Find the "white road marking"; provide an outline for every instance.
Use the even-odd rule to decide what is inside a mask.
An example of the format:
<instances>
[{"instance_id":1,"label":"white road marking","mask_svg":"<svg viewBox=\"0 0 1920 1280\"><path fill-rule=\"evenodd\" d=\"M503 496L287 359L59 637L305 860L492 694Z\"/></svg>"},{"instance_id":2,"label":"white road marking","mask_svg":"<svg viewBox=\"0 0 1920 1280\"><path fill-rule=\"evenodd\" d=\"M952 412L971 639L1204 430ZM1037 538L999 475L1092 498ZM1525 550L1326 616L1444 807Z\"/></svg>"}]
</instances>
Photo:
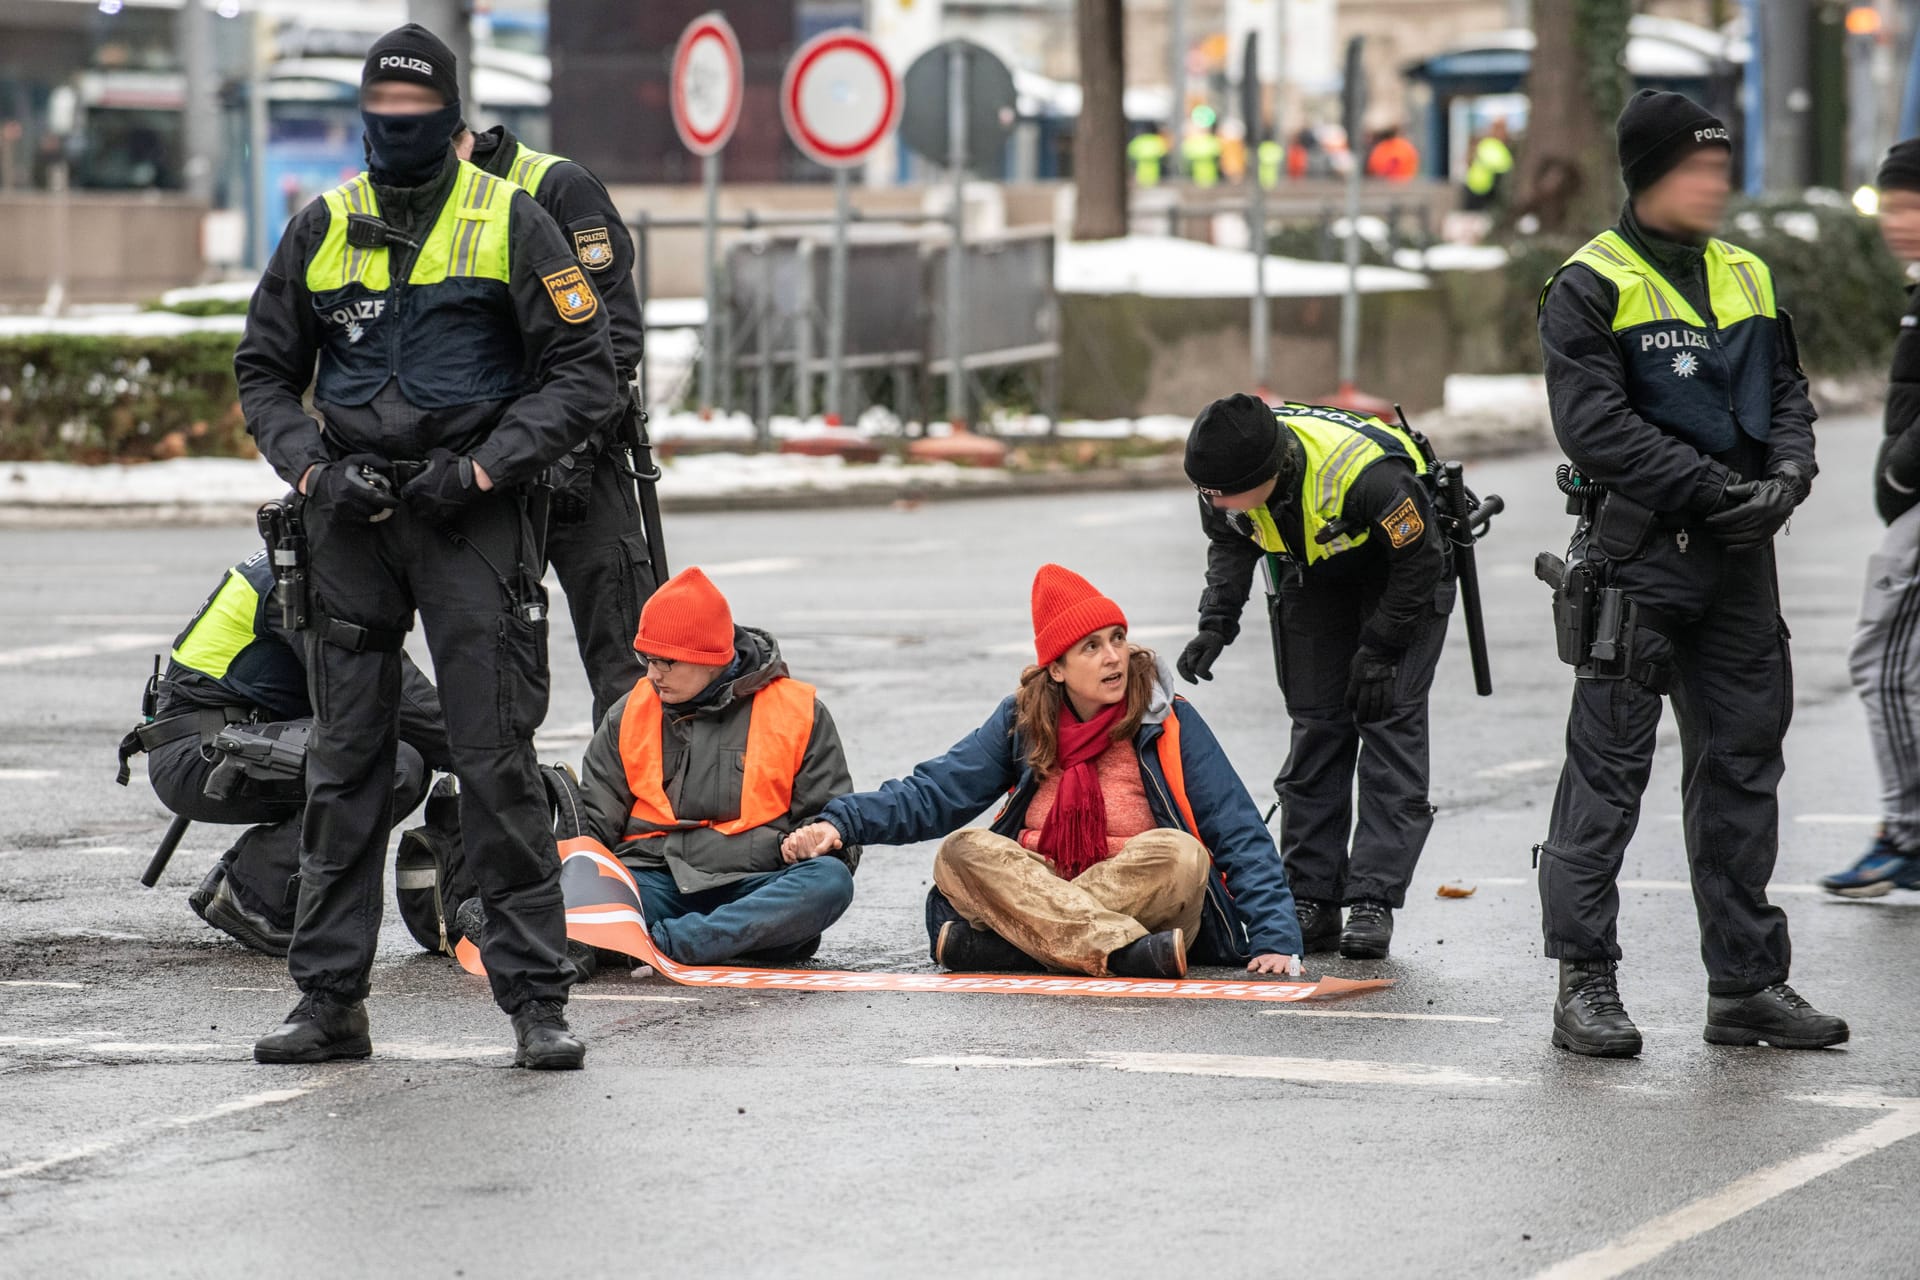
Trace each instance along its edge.
<instances>
[{"instance_id":1,"label":"white road marking","mask_svg":"<svg viewBox=\"0 0 1920 1280\"><path fill-rule=\"evenodd\" d=\"M0 781L43 781L60 777L60 771L56 770L29 768L0 768Z\"/></svg>"},{"instance_id":2,"label":"white road marking","mask_svg":"<svg viewBox=\"0 0 1920 1280\"><path fill-rule=\"evenodd\" d=\"M40 662L88 657L164 644L172 640L169 635L113 633L96 637L91 640L41 645L0 651L0 668L19 666Z\"/></svg>"},{"instance_id":3,"label":"white road marking","mask_svg":"<svg viewBox=\"0 0 1920 1280\"><path fill-rule=\"evenodd\" d=\"M1408 1063L1236 1055L1133 1052L1102 1052L1075 1059L1027 1059L974 1056L907 1059L905 1065L1007 1067L1092 1066L1132 1073L1191 1075L1233 1078L1285 1080L1297 1083L1391 1085L1441 1088L1499 1086L1521 1082L1507 1078L1470 1075L1450 1067Z\"/></svg>"},{"instance_id":4,"label":"white road marking","mask_svg":"<svg viewBox=\"0 0 1920 1280\"><path fill-rule=\"evenodd\" d=\"M1755 1172L1637 1228L1607 1244L1568 1259L1539 1273L1537 1280L1609 1280L1642 1265L1678 1245L1848 1164L1920 1133L1920 1099L1878 1099L1876 1104L1888 1109L1884 1116L1815 1150ZM1861 1099L1801 1099L1847 1106L1875 1105Z\"/></svg>"},{"instance_id":5,"label":"white road marking","mask_svg":"<svg viewBox=\"0 0 1920 1280\"><path fill-rule=\"evenodd\" d=\"M1680 891L1691 892L1692 886L1689 881L1628 879L1617 881L1617 887L1624 891ZM1819 885L1807 883L1775 883L1767 887L1768 894L1803 896L1827 896ZM1479 877L1476 882L1482 886L1510 887L1535 885L1537 881L1532 877Z\"/></svg>"},{"instance_id":6,"label":"white road marking","mask_svg":"<svg viewBox=\"0 0 1920 1280\"><path fill-rule=\"evenodd\" d=\"M203 1113L148 1121L120 1134L99 1138L58 1154L0 1169L0 1181L29 1176L57 1166L97 1156L130 1142L143 1131L154 1128L182 1129L242 1112L295 1100L322 1086L315 1084L259 1092L224 1102Z\"/></svg>"},{"instance_id":7,"label":"white road marking","mask_svg":"<svg viewBox=\"0 0 1920 1280\"><path fill-rule=\"evenodd\" d=\"M140 1042L105 1039L90 1040L75 1036L0 1036L0 1049L57 1049L86 1054L210 1055L237 1059L251 1056L251 1042ZM373 1049L375 1060L442 1061L510 1054L514 1050L490 1044L449 1044L414 1042L375 1042Z\"/></svg>"},{"instance_id":8,"label":"white road marking","mask_svg":"<svg viewBox=\"0 0 1920 1280\"><path fill-rule=\"evenodd\" d=\"M862 607L857 613L860 621L1009 621L1031 617L1028 611L1012 609L975 609L955 607L914 609L910 608L876 609ZM786 611L780 616L784 622L846 622L850 620L845 610L817 610L803 609Z\"/></svg>"},{"instance_id":9,"label":"white road marking","mask_svg":"<svg viewBox=\"0 0 1920 1280\"><path fill-rule=\"evenodd\" d=\"M628 994L609 992L595 992L575 990L569 996L570 1001L592 1001L650 1003L700 1003L699 998L687 996L651 995Z\"/></svg>"},{"instance_id":10,"label":"white road marking","mask_svg":"<svg viewBox=\"0 0 1920 1280\"><path fill-rule=\"evenodd\" d=\"M733 577L788 573L804 568L807 562L797 557L765 557L728 562L710 563L698 566L708 575Z\"/></svg>"},{"instance_id":11,"label":"white road marking","mask_svg":"<svg viewBox=\"0 0 1920 1280\"><path fill-rule=\"evenodd\" d=\"M19 980L0 980L0 987L20 987L70 989L84 989L88 984L81 982L41 980Z\"/></svg>"},{"instance_id":12,"label":"white road marking","mask_svg":"<svg viewBox=\"0 0 1920 1280\"><path fill-rule=\"evenodd\" d=\"M1259 1011L1264 1016L1279 1016L1434 1022L1485 1024L1501 1024L1503 1018L1491 1016L1458 1015L1300 1008L1274 1008Z\"/></svg>"},{"instance_id":13,"label":"white road marking","mask_svg":"<svg viewBox=\"0 0 1920 1280\"><path fill-rule=\"evenodd\" d=\"M1876 815L1866 814L1811 813L1795 815L1793 819L1796 823L1814 825L1840 825L1878 827L1884 820Z\"/></svg>"},{"instance_id":14,"label":"white road marking","mask_svg":"<svg viewBox=\"0 0 1920 1280\"><path fill-rule=\"evenodd\" d=\"M1536 758L1513 761L1476 771L1473 776L1479 779L1492 780L1520 776L1531 773L1559 767L1560 760L1542 758Z\"/></svg>"}]
</instances>

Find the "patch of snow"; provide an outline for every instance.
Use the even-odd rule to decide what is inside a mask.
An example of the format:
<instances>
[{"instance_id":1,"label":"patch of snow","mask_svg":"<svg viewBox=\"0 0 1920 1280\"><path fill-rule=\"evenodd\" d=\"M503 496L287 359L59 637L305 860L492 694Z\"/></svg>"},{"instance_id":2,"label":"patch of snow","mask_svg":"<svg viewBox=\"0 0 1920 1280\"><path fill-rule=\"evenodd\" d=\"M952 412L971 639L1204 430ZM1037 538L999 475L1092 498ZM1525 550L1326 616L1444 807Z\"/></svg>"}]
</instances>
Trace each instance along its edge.
<instances>
[{"instance_id":1,"label":"patch of snow","mask_svg":"<svg viewBox=\"0 0 1920 1280\"><path fill-rule=\"evenodd\" d=\"M1450 415L1486 414L1504 417L1519 417L1546 414L1547 394L1543 377L1536 375L1454 375L1446 376L1444 388L1444 412Z\"/></svg>"},{"instance_id":2,"label":"patch of snow","mask_svg":"<svg viewBox=\"0 0 1920 1280\"><path fill-rule=\"evenodd\" d=\"M159 301L162 307L171 308L187 304L212 301L243 304L249 301L258 282L254 280L236 280L174 289L161 294Z\"/></svg>"},{"instance_id":3,"label":"patch of snow","mask_svg":"<svg viewBox=\"0 0 1920 1280\"><path fill-rule=\"evenodd\" d=\"M1408 270L1441 272L1448 271L1490 270L1504 267L1509 259L1508 251L1501 246L1438 243L1426 249L1402 248L1394 253L1395 265Z\"/></svg>"},{"instance_id":4,"label":"patch of snow","mask_svg":"<svg viewBox=\"0 0 1920 1280\"><path fill-rule=\"evenodd\" d=\"M1112 240L1059 244L1055 261L1055 285L1061 293L1092 295L1135 295L1166 298L1251 298L1254 254L1163 236L1136 235ZM1348 270L1343 264L1312 262L1269 256L1264 263L1266 290L1270 297L1329 297L1344 293ZM1430 284L1424 275L1395 268L1364 266L1358 272L1361 293L1423 290Z\"/></svg>"},{"instance_id":5,"label":"patch of snow","mask_svg":"<svg viewBox=\"0 0 1920 1280\"><path fill-rule=\"evenodd\" d=\"M0 315L0 338L55 334L81 336L121 336L155 338L174 337L193 333L210 332L239 334L244 331L246 317L238 315L194 317L165 312L126 311L110 313L56 317L28 315Z\"/></svg>"}]
</instances>

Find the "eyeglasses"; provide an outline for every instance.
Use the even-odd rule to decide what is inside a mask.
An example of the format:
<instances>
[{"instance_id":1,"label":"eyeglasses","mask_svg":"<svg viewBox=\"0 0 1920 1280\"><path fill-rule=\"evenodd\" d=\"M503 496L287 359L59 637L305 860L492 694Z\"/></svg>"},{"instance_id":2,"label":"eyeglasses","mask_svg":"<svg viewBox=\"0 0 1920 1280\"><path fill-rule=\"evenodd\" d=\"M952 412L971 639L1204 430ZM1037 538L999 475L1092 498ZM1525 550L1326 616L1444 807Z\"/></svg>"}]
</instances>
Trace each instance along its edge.
<instances>
[{"instance_id":1,"label":"eyeglasses","mask_svg":"<svg viewBox=\"0 0 1920 1280\"><path fill-rule=\"evenodd\" d=\"M663 674L677 664L677 660L669 659L640 653L636 656L650 669L657 667Z\"/></svg>"}]
</instances>

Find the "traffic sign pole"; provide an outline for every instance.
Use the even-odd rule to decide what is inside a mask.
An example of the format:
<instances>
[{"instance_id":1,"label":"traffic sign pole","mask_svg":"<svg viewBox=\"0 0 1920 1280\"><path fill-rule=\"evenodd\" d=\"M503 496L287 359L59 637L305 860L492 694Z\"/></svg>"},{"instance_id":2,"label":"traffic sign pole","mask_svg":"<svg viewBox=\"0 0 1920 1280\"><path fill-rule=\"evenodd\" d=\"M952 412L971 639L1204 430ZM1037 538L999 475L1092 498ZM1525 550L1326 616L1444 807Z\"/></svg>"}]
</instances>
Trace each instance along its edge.
<instances>
[{"instance_id":1,"label":"traffic sign pole","mask_svg":"<svg viewBox=\"0 0 1920 1280\"><path fill-rule=\"evenodd\" d=\"M968 73L966 45L956 41L949 46L948 147L952 182L951 205L951 241L947 265L947 334L950 363L948 378L948 408L950 421L956 426L970 425L965 369L963 365L964 333L964 196L968 149Z\"/></svg>"},{"instance_id":2,"label":"traffic sign pole","mask_svg":"<svg viewBox=\"0 0 1920 1280\"><path fill-rule=\"evenodd\" d=\"M850 168L841 167L835 170L835 226L829 270L828 328L829 360L826 405L829 421L836 426L845 421L846 406L843 400L849 227L850 216Z\"/></svg>"},{"instance_id":3,"label":"traffic sign pole","mask_svg":"<svg viewBox=\"0 0 1920 1280\"><path fill-rule=\"evenodd\" d=\"M700 411L703 417L710 414L715 400L715 384L719 359L715 340L718 304L717 222L720 175L720 158L718 152L702 157L705 204L703 248L705 309L700 374Z\"/></svg>"},{"instance_id":4,"label":"traffic sign pole","mask_svg":"<svg viewBox=\"0 0 1920 1280\"><path fill-rule=\"evenodd\" d=\"M835 220L829 265L826 416L836 426L847 413L844 394L850 204L850 171L884 140L897 124L901 101L898 83L882 49L862 32L846 29L826 32L807 42L793 54L782 81L781 108L789 136L804 154L835 171ZM804 359L798 370L803 380L810 375Z\"/></svg>"},{"instance_id":5,"label":"traffic sign pole","mask_svg":"<svg viewBox=\"0 0 1920 1280\"><path fill-rule=\"evenodd\" d=\"M695 18L684 30L675 49L672 67L672 119L684 145L701 158L705 200L704 253L706 314L703 321L699 387L701 414L708 415L713 408L719 358L716 337L718 325L718 202L721 153L737 126L743 98L743 61L737 37L723 15L716 11Z\"/></svg>"}]
</instances>

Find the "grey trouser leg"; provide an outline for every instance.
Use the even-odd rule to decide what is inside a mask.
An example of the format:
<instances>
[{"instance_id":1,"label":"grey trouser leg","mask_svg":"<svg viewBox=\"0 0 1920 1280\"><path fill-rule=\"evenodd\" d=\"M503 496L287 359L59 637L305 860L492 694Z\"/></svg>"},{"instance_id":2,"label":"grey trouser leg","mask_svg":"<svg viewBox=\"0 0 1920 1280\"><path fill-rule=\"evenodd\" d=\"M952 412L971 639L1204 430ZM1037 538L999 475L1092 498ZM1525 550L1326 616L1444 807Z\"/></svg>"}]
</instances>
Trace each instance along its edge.
<instances>
[{"instance_id":1,"label":"grey trouser leg","mask_svg":"<svg viewBox=\"0 0 1920 1280\"><path fill-rule=\"evenodd\" d=\"M1853 684L1862 700L1880 783L1881 815L1888 837L1903 850L1920 849L1920 507L1914 507L1889 526L1877 550L1870 556L1860 615L1850 647L1849 666Z\"/></svg>"}]
</instances>

